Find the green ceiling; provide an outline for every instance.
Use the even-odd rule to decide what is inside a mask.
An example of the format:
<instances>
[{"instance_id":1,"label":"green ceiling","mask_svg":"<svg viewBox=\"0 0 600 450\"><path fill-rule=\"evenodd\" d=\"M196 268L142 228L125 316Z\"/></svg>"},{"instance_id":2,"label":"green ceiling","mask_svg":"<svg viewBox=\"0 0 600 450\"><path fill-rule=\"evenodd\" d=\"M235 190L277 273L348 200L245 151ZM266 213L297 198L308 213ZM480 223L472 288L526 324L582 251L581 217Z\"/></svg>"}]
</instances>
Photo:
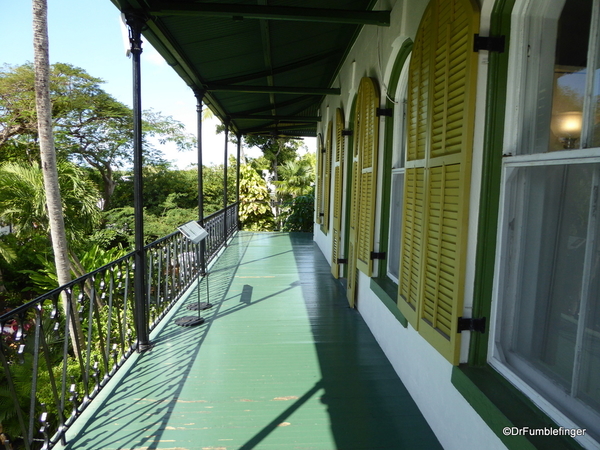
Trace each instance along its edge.
<instances>
[{"instance_id":1,"label":"green ceiling","mask_svg":"<svg viewBox=\"0 0 600 450\"><path fill-rule=\"evenodd\" d=\"M143 32L144 40L151 43L194 91L204 93L204 102L223 120L229 120L231 129L235 134L272 133L288 136L315 136L319 113L318 108L325 94L340 94L335 79L341 64L362 26L389 26L390 11L372 11L374 0L239 0L235 1L143 0L112 0L121 11L135 11L147 17L147 27Z\"/></svg>"}]
</instances>

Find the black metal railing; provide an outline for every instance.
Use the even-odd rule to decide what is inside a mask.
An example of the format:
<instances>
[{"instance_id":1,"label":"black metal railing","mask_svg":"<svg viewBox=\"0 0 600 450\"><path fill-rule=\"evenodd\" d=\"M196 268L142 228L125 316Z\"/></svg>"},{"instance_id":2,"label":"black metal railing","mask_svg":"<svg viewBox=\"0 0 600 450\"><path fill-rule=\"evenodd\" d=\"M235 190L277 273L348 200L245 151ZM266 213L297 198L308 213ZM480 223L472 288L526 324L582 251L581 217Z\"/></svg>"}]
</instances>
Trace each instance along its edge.
<instances>
[{"instance_id":1,"label":"black metal railing","mask_svg":"<svg viewBox=\"0 0 600 450\"><path fill-rule=\"evenodd\" d=\"M65 444L65 433L67 429L132 353L138 348L134 316L136 308L133 289L134 257L133 252L50 292L0 317L2 332L0 342L0 434L5 449L46 449L61 441ZM144 250L147 269L145 286L146 332L150 332L202 272L199 244L193 244L178 231L146 246ZM204 218L204 225L209 234L206 238L204 260L207 265L236 231L238 203Z\"/></svg>"},{"instance_id":2,"label":"black metal railing","mask_svg":"<svg viewBox=\"0 0 600 450\"><path fill-rule=\"evenodd\" d=\"M206 264L210 263L223 245L223 241L222 236L231 236L238 228L238 203L233 203L226 208L210 215L205 218L203 226L209 234L205 240L205 244Z\"/></svg>"}]
</instances>

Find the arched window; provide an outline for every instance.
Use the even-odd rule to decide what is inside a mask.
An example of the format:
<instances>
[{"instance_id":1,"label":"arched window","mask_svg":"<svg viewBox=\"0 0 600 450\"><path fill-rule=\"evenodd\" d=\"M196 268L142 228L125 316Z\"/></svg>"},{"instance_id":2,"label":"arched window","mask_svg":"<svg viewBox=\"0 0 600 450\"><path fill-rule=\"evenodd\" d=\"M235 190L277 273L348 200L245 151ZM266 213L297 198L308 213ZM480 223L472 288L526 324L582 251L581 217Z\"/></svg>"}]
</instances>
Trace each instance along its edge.
<instances>
[{"instance_id":1,"label":"arched window","mask_svg":"<svg viewBox=\"0 0 600 450\"><path fill-rule=\"evenodd\" d=\"M516 3L514 17L518 18L513 25L511 67L514 97L509 99L503 165L499 255L495 280L494 319L490 349L490 363L526 393L562 426L577 426L587 429L587 437L600 442L600 214L599 208L600 172L600 0L528 0Z\"/></svg>"}]
</instances>

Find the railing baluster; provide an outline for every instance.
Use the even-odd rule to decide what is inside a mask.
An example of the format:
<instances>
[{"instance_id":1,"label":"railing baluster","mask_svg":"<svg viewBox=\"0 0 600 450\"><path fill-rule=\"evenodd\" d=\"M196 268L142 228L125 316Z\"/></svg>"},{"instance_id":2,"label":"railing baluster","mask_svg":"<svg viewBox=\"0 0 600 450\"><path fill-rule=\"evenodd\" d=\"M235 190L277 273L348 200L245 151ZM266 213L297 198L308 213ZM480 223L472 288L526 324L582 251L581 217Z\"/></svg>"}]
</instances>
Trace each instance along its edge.
<instances>
[{"instance_id":1,"label":"railing baluster","mask_svg":"<svg viewBox=\"0 0 600 450\"><path fill-rule=\"evenodd\" d=\"M34 427L36 412L36 397L38 377L39 359L39 349L40 333L41 329L39 321L41 320L41 316L40 311L41 305L39 304L33 309L36 316L34 319L33 326L35 327L34 334L34 346L32 366L32 384L30 396L29 417L29 428L28 441L33 444L34 432Z\"/></svg>"},{"instance_id":2,"label":"railing baluster","mask_svg":"<svg viewBox=\"0 0 600 450\"><path fill-rule=\"evenodd\" d=\"M161 295L162 285L162 274L163 246L160 246L157 251L158 256L157 257L158 262L156 288L156 300L158 307L162 310L164 302L163 299L164 295Z\"/></svg>"},{"instance_id":3,"label":"railing baluster","mask_svg":"<svg viewBox=\"0 0 600 450\"><path fill-rule=\"evenodd\" d=\"M110 363L110 357L109 357L111 350L112 334L113 312L113 303L114 281L114 267L111 267L107 272L109 279L109 290L107 310L107 326L106 349L107 363L105 368L107 376L109 375L110 371L109 367Z\"/></svg>"},{"instance_id":4,"label":"railing baluster","mask_svg":"<svg viewBox=\"0 0 600 450\"><path fill-rule=\"evenodd\" d=\"M58 421L58 429L61 435L61 439L64 443L64 433L62 433L65 425L64 412L60 403L56 381L54 374L52 370L48 370L49 379L53 398L54 405L57 407ZM40 327L42 331L41 334L41 341L42 349L47 368L51 368L52 366L50 351L44 330L43 323L43 303L40 312ZM50 317L52 320L52 315L54 312L53 310Z\"/></svg>"}]
</instances>

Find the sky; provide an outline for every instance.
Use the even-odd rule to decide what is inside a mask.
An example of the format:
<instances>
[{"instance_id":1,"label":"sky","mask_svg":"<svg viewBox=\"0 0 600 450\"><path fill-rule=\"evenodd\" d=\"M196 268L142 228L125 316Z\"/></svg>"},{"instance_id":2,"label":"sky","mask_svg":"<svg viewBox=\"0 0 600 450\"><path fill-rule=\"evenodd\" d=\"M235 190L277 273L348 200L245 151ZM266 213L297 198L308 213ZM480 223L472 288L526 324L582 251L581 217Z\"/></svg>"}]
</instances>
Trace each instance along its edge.
<instances>
[{"instance_id":1,"label":"sky","mask_svg":"<svg viewBox=\"0 0 600 450\"><path fill-rule=\"evenodd\" d=\"M126 57L126 46L120 13L110 0L48 0L48 20L51 64L56 62L67 63L82 68L91 75L106 81L101 87L118 100L132 107L132 60ZM196 134L196 100L191 89L177 75L148 43L143 42L141 59L142 109L151 108L184 123L189 133ZM31 0L0 0L0 64L19 65L33 61L33 43ZM219 120L214 119L203 122L203 161L205 165L223 163L224 135L216 135L214 130ZM196 151L178 152L172 148L161 148L176 167L183 169L198 161ZM260 152L245 152L250 156L259 156ZM233 155L236 147L230 144L229 149Z\"/></svg>"}]
</instances>

